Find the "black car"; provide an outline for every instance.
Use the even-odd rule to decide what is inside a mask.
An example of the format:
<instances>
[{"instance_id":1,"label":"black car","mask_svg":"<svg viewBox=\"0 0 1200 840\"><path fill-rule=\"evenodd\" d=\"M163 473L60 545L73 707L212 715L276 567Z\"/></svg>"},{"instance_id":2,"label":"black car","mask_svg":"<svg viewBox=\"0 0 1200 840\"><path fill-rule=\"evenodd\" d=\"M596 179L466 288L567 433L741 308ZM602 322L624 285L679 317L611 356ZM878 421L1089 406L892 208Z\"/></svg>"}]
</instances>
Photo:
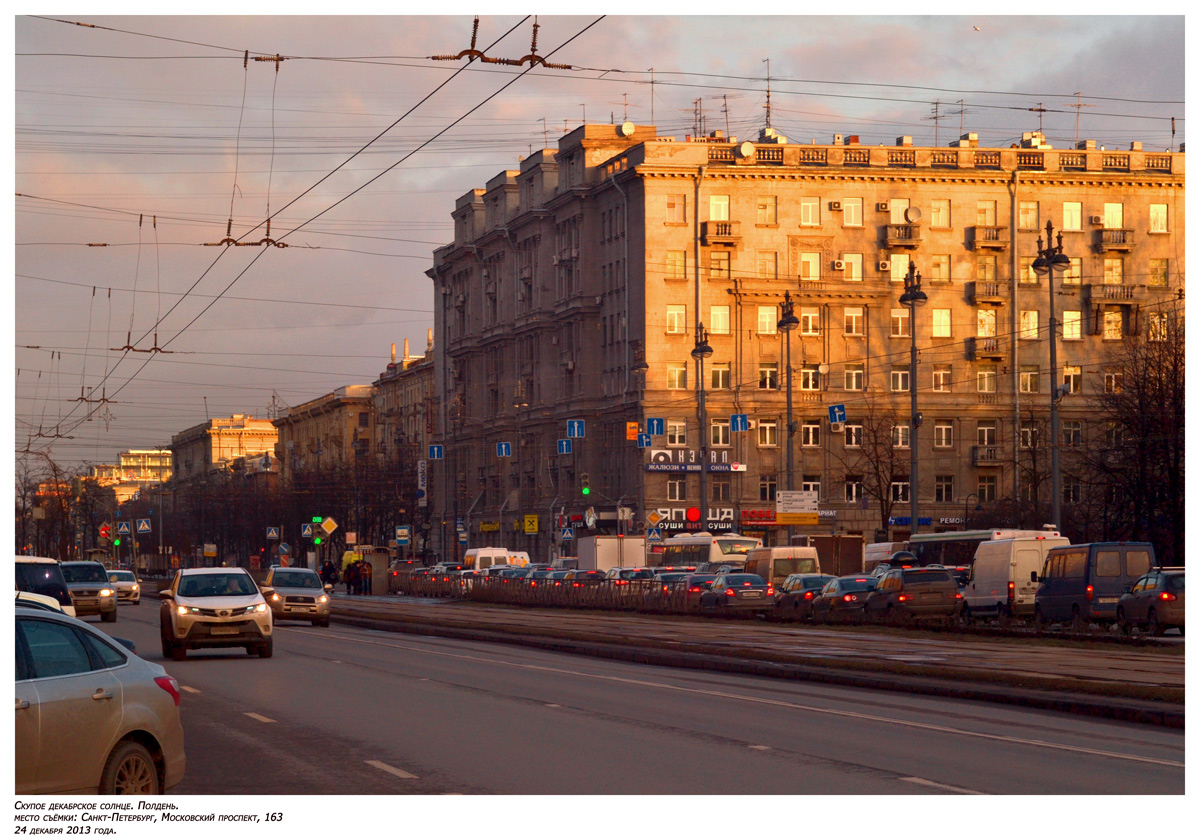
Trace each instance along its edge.
<instances>
[{"instance_id":1,"label":"black car","mask_svg":"<svg viewBox=\"0 0 1200 840\"><path fill-rule=\"evenodd\" d=\"M834 575L798 573L787 577L776 593L776 608L781 617L802 620L812 619L812 602L825 586L834 579Z\"/></svg>"},{"instance_id":2,"label":"black car","mask_svg":"<svg viewBox=\"0 0 1200 840\"><path fill-rule=\"evenodd\" d=\"M708 591L701 595L700 606L702 610L764 612L774 609L775 588L759 575L732 573L717 576L713 581Z\"/></svg>"},{"instance_id":3,"label":"black car","mask_svg":"<svg viewBox=\"0 0 1200 840\"><path fill-rule=\"evenodd\" d=\"M880 579L874 576L859 575L839 577L829 582L812 601L812 617L814 621L838 622L862 619L869 594L875 589Z\"/></svg>"},{"instance_id":4,"label":"black car","mask_svg":"<svg viewBox=\"0 0 1200 840\"><path fill-rule=\"evenodd\" d=\"M59 562L50 558L17 555L15 566L15 591L31 592L55 599L68 615L75 615L70 593Z\"/></svg>"}]
</instances>

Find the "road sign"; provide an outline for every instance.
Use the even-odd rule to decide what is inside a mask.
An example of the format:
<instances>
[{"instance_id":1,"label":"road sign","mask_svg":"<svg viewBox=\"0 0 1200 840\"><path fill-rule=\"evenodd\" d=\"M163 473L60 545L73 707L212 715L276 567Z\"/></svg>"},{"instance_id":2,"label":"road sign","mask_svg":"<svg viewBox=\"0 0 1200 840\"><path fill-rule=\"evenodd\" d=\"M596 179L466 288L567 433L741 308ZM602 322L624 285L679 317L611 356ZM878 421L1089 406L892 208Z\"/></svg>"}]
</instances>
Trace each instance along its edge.
<instances>
[{"instance_id":1,"label":"road sign","mask_svg":"<svg viewBox=\"0 0 1200 840\"><path fill-rule=\"evenodd\" d=\"M313 527L311 523L302 523L300 527L301 531L301 538L311 538L313 535Z\"/></svg>"},{"instance_id":2,"label":"road sign","mask_svg":"<svg viewBox=\"0 0 1200 840\"><path fill-rule=\"evenodd\" d=\"M117 521L117 534L120 536L126 536L131 535L131 527L129 522L125 521Z\"/></svg>"},{"instance_id":3,"label":"road sign","mask_svg":"<svg viewBox=\"0 0 1200 840\"><path fill-rule=\"evenodd\" d=\"M814 491L781 491L776 492L776 523L783 525L818 525L818 493Z\"/></svg>"},{"instance_id":4,"label":"road sign","mask_svg":"<svg viewBox=\"0 0 1200 840\"><path fill-rule=\"evenodd\" d=\"M561 541L570 541L574 540L573 528L563 528L561 532Z\"/></svg>"},{"instance_id":5,"label":"road sign","mask_svg":"<svg viewBox=\"0 0 1200 840\"><path fill-rule=\"evenodd\" d=\"M320 524L320 528L324 531L326 535L331 535L337 529L338 525L332 517L326 517Z\"/></svg>"},{"instance_id":6,"label":"road sign","mask_svg":"<svg viewBox=\"0 0 1200 840\"><path fill-rule=\"evenodd\" d=\"M287 543L280 543L279 548L279 553L282 555L291 555L291 546Z\"/></svg>"},{"instance_id":7,"label":"road sign","mask_svg":"<svg viewBox=\"0 0 1200 840\"><path fill-rule=\"evenodd\" d=\"M572 441L569 439L559 439L557 442L557 453L560 455L567 455L572 454Z\"/></svg>"},{"instance_id":8,"label":"road sign","mask_svg":"<svg viewBox=\"0 0 1200 840\"><path fill-rule=\"evenodd\" d=\"M534 534L538 533L539 527L539 516L536 514L526 514L524 517L524 534Z\"/></svg>"},{"instance_id":9,"label":"road sign","mask_svg":"<svg viewBox=\"0 0 1200 840\"><path fill-rule=\"evenodd\" d=\"M203 546L203 557L216 557L217 553L217 548L216 544L205 543Z\"/></svg>"},{"instance_id":10,"label":"road sign","mask_svg":"<svg viewBox=\"0 0 1200 840\"><path fill-rule=\"evenodd\" d=\"M570 438L585 438L585 420L567 420L568 436Z\"/></svg>"},{"instance_id":11,"label":"road sign","mask_svg":"<svg viewBox=\"0 0 1200 840\"><path fill-rule=\"evenodd\" d=\"M639 449L643 449L651 447L652 443L650 434L642 433L637 436L637 445Z\"/></svg>"},{"instance_id":12,"label":"road sign","mask_svg":"<svg viewBox=\"0 0 1200 840\"><path fill-rule=\"evenodd\" d=\"M647 418L645 422L645 432L650 435L661 435L665 434L665 420L662 418Z\"/></svg>"},{"instance_id":13,"label":"road sign","mask_svg":"<svg viewBox=\"0 0 1200 840\"><path fill-rule=\"evenodd\" d=\"M512 453L511 444L510 442L498 442L496 445L497 457L511 457Z\"/></svg>"},{"instance_id":14,"label":"road sign","mask_svg":"<svg viewBox=\"0 0 1200 840\"><path fill-rule=\"evenodd\" d=\"M444 458L444 447L441 445L429 445L429 460L439 460Z\"/></svg>"},{"instance_id":15,"label":"road sign","mask_svg":"<svg viewBox=\"0 0 1200 840\"><path fill-rule=\"evenodd\" d=\"M639 435L639 426L637 422L627 421L626 426L626 439L630 441L637 440Z\"/></svg>"},{"instance_id":16,"label":"road sign","mask_svg":"<svg viewBox=\"0 0 1200 840\"><path fill-rule=\"evenodd\" d=\"M829 423L846 423L846 413L844 404L837 404L828 406Z\"/></svg>"},{"instance_id":17,"label":"road sign","mask_svg":"<svg viewBox=\"0 0 1200 840\"><path fill-rule=\"evenodd\" d=\"M661 528L654 527L656 528L650 528L647 533L647 539L651 541L661 541L663 538Z\"/></svg>"},{"instance_id":18,"label":"road sign","mask_svg":"<svg viewBox=\"0 0 1200 840\"><path fill-rule=\"evenodd\" d=\"M466 545L468 541L467 534L460 531L458 540L460 545Z\"/></svg>"},{"instance_id":19,"label":"road sign","mask_svg":"<svg viewBox=\"0 0 1200 840\"><path fill-rule=\"evenodd\" d=\"M147 518L136 519L136 530L138 534L147 534L151 533L151 520Z\"/></svg>"},{"instance_id":20,"label":"road sign","mask_svg":"<svg viewBox=\"0 0 1200 840\"><path fill-rule=\"evenodd\" d=\"M745 432L749 430L748 414L735 414L730 416L730 432Z\"/></svg>"},{"instance_id":21,"label":"road sign","mask_svg":"<svg viewBox=\"0 0 1200 840\"><path fill-rule=\"evenodd\" d=\"M278 527L270 526L266 528L266 540L280 540L280 530Z\"/></svg>"},{"instance_id":22,"label":"road sign","mask_svg":"<svg viewBox=\"0 0 1200 840\"><path fill-rule=\"evenodd\" d=\"M646 517L647 521L651 526L655 526L661 521L663 517L656 511L652 511Z\"/></svg>"}]
</instances>

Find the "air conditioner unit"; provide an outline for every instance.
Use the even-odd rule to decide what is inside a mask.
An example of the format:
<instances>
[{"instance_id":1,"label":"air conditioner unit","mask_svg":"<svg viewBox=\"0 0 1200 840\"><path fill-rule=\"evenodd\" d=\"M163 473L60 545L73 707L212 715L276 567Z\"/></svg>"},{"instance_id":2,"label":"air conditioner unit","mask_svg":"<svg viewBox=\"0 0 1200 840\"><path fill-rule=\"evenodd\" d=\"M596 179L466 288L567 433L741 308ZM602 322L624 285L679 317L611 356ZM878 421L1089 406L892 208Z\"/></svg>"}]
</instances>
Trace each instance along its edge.
<instances>
[{"instance_id":1,"label":"air conditioner unit","mask_svg":"<svg viewBox=\"0 0 1200 840\"><path fill-rule=\"evenodd\" d=\"M889 205L887 201L877 203L877 212L889 212Z\"/></svg>"},{"instance_id":2,"label":"air conditioner unit","mask_svg":"<svg viewBox=\"0 0 1200 840\"><path fill-rule=\"evenodd\" d=\"M834 270L845 270L845 262L842 260L833 260L833 266Z\"/></svg>"},{"instance_id":3,"label":"air conditioner unit","mask_svg":"<svg viewBox=\"0 0 1200 840\"><path fill-rule=\"evenodd\" d=\"M575 362L573 359L569 359L563 362L563 367L569 372L573 372L575 368Z\"/></svg>"},{"instance_id":4,"label":"air conditioner unit","mask_svg":"<svg viewBox=\"0 0 1200 840\"><path fill-rule=\"evenodd\" d=\"M572 259L577 259L579 255L579 250L577 247L573 247L570 254Z\"/></svg>"},{"instance_id":5,"label":"air conditioner unit","mask_svg":"<svg viewBox=\"0 0 1200 840\"><path fill-rule=\"evenodd\" d=\"M834 422L830 423L830 433L842 433L845 427L845 423L841 422Z\"/></svg>"},{"instance_id":6,"label":"air conditioner unit","mask_svg":"<svg viewBox=\"0 0 1200 840\"><path fill-rule=\"evenodd\" d=\"M1090 223L1093 225L1101 225L1105 222L1103 216L1097 215L1091 215L1090 218Z\"/></svg>"},{"instance_id":7,"label":"air conditioner unit","mask_svg":"<svg viewBox=\"0 0 1200 840\"><path fill-rule=\"evenodd\" d=\"M551 344L556 346L559 342L559 336L557 335L552 335L551 338Z\"/></svg>"},{"instance_id":8,"label":"air conditioner unit","mask_svg":"<svg viewBox=\"0 0 1200 840\"><path fill-rule=\"evenodd\" d=\"M554 255L552 258L552 264L556 266L560 263L560 259L558 255Z\"/></svg>"},{"instance_id":9,"label":"air conditioner unit","mask_svg":"<svg viewBox=\"0 0 1200 840\"><path fill-rule=\"evenodd\" d=\"M878 270L882 272L885 271L890 271L890 261L884 260L878 261Z\"/></svg>"},{"instance_id":10,"label":"air conditioner unit","mask_svg":"<svg viewBox=\"0 0 1200 840\"><path fill-rule=\"evenodd\" d=\"M832 211L838 211L842 210L842 203L839 201L829 201L829 209Z\"/></svg>"}]
</instances>

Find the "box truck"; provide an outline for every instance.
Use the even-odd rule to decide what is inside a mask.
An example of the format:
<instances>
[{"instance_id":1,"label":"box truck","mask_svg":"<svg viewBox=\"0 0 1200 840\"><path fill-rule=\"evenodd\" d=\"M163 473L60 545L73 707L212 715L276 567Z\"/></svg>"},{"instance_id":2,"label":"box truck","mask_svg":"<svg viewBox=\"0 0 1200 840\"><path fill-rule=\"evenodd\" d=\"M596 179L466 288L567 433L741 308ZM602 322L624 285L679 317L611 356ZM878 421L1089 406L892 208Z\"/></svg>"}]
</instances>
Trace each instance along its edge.
<instances>
[{"instance_id":1,"label":"box truck","mask_svg":"<svg viewBox=\"0 0 1200 840\"><path fill-rule=\"evenodd\" d=\"M645 538L635 536L598 535L583 537L577 540L577 568L581 570L591 570L606 571L613 568L623 568L642 567L646 565L645 548Z\"/></svg>"}]
</instances>

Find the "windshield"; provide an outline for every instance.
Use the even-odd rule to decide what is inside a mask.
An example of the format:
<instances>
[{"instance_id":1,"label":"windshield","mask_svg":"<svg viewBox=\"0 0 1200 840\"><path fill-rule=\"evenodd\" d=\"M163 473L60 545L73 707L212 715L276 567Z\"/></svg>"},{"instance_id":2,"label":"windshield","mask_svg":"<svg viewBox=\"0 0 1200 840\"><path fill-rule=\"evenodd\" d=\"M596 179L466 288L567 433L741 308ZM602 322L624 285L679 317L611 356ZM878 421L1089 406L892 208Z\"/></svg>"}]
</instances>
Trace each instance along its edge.
<instances>
[{"instance_id":1,"label":"windshield","mask_svg":"<svg viewBox=\"0 0 1200 840\"><path fill-rule=\"evenodd\" d=\"M108 579L104 567L98 564L85 563L76 565L66 564L62 566L63 576L68 583L107 583Z\"/></svg>"},{"instance_id":2,"label":"windshield","mask_svg":"<svg viewBox=\"0 0 1200 840\"><path fill-rule=\"evenodd\" d=\"M257 588L249 575L242 573L219 573L185 576L180 581L178 594L185 597L195 598L252 595L257 593Z\"/></svg>"},{"instance_id":3,"label":"windshield","mask_svg":"<svg viewBox=\"0 0 1200 840\"><path fill-rule=\"evenodd\" d=\"M126 571L116 571L112 572L109 572L109 580L113 582L123 581L130 582L136 582L136 577L132 572Z\"/></svg>"},{"instance_id":4,"label":"windshield","mask_svg":"<svg viewBox=\"0 0 1200 840\"><path fill-rule=\"evenodd\" d=\"M876 587L878 580L873 578L849 578L841 580L840 586L843 591L862 591L871 590Z\"/></svg>"},{"instance_id":5,"label":"windshield","mask_svg":"<svg viewBox=\"0 0 1200 840\"><path fill-rule=\"evenodd\" d=\"M313 571L277 571L272 578L272 585L278 587L300 588L307 589L322 589L323 585L320 579Z\"/></svg>"},{"instance_id":6,"label":"windshield","mask_svg":"<svg viewBox=\"0 0 1200 840\"><path fill-rule=\"evenodd\" d=\"M755 539L719 539L715 541L723 555L746 555L752 549L758 547L759 541Z\"/></svg>"}]
</instances>

